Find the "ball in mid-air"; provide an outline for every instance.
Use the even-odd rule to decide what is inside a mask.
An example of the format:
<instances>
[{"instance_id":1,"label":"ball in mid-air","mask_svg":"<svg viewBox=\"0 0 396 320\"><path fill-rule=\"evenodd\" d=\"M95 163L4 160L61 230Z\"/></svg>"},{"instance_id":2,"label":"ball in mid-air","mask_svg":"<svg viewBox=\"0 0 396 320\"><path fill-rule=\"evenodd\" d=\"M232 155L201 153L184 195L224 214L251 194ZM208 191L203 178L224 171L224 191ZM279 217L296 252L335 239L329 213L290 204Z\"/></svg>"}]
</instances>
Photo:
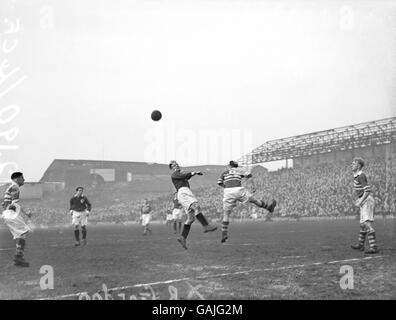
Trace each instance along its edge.
<instances>
[{"instance_id":1,"label":"ball in mid-air","mask_svg":"<svg viewBox=\"0 0 396 320\"><path fill-rule=\"evenodd\" d=\"M154 121L159 121L162 117L162 115L160 111L156 110L154 110L151 114L151 119Z\"/></svg>"}]
</instances>

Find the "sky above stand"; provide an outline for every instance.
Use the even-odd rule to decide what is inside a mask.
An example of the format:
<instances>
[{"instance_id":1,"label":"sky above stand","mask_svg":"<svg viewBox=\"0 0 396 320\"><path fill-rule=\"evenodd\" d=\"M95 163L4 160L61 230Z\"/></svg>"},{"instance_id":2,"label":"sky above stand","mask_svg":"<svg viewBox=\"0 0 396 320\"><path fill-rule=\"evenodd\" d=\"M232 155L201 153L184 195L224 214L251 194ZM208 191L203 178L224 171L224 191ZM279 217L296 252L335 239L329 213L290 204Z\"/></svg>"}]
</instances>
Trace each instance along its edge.
<instances>
[{"instance_id":1,"label":"sky above stand","mask_svg":"<svg viewBox=\"0 0 396 320\"><path fill-rule=\"evenodd\" d=\"M38 181L54 158L76 159L140 161L164 163L176 158L182 165L225 164L231 159L237 159L265 141L395 116L396 1L207 1L133 1L119 0L17 1L5 0L0 3L0 117L1 122L0 181L8 180L14 164L25 173L27 181ZM158 123L150 120L150 112L155 109L161 110L163 117ZM17 19L21 23L18 32L6 33ZM13 139L6 139L5 132L17 134ZM270 169L280 167L278 163L267 165ZM1 77L15 70L8 78ZM6 52L15 43L15 49Z\"/></svg>"}]
</instances>

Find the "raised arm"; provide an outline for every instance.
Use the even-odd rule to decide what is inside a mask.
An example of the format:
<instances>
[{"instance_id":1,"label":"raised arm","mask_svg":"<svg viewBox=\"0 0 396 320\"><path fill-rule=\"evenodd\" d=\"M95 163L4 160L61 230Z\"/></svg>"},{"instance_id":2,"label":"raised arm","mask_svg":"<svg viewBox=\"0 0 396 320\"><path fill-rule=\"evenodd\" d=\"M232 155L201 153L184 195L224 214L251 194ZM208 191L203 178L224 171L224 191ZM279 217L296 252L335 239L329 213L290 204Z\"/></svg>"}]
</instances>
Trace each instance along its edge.
<instances>
[{"instance_id":1,"label":"raised arm","mask_svg":"<svg viewBox=\"0 0 396 320\"><path fill-rule=\"evenodd\" d=\"M188 172L176 171L172 174L172 178L178 180L189 180L192 176L199 175L203 175L203 173L199 171L197 172Z\"/></svg>"},{"instance_id":2,"label":"raised arm","mask_svg":"<svg viewBox=\"0 0 396 320\"><path fill-rule=\"evenodd\" d=\"M172 176L173 179L182 180L186 179L188 180L193 176L192 173L193 172L187 172L175 171Z\"/></svg>"}]
</instances>

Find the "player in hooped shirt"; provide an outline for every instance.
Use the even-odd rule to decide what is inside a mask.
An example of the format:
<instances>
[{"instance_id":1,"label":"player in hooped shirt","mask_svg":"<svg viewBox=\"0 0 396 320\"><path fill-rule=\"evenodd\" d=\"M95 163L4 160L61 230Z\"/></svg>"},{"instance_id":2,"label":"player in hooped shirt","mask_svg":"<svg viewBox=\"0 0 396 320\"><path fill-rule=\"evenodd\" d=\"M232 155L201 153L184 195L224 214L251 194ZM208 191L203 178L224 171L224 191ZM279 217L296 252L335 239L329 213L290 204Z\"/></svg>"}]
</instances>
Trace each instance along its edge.
<instances>
[{"instance_id":1,"label":"player in hooped shirt","mask_svg":"<svg viewBox=\"0 0 396 320\"><path fill-rule=\"evenodd\" d=\"M375 201L372 195L371 187L368 183L366 175L361 169L365 166L363 159L357 158L352 161L352 170L354 174L354 191L356 199L355 205L360 208L360 229L358 241L358 244L351 246L353 249L363 251L365 250L365 241L367 236L369 244L369 249L365 251L365 253L372 254L378 253L378 248L377 248L375 231L372 225L374 221L374 213Z\"/></svg>"},{"instance_id":2,"label":"player in hooped shirt","mask_svg":"<svg viewBox=\"0 0 396 320\"><path fill-rule=\"evenodd\" d=\"M272 200L271 204L268 204L264 201L255 199L249 191L242 186L242 179L244 178L248 179L252 177L251 173L249 173L238 167L238 163L230 160L227 171L223 172L218 181L218 185L224 188L223 205L224 215L223 213L222 228L222 237L221 242L224 243L228 238L228 233L229 217L234 207L236 206L237 202L247 203L248 202L252 203L261 208L267 209L272 214L276 205L276 201Z\"/></svg>"},{"instance_id":3,"label":"player in hooped shirt","mask_svg":"<svg viewBox=\"0 0 396 320\"><path fill-rule=\"evenodd\" d=\"M174 171L171 176L172 183L173 183L177 191L177 199L185 210L187 214L187 219L184 224L182 232L181 237L178 238L178 242L182 245L184 249L187 249L186 240L190 231L191 225L195 220L195 218L200 222L203 227L204 232L211 232L217 230L217 227L210 225L207 221L206 217L202 214L201 209L199 205L197 200L190 189L190 186L188 180L192 177L196 175L202 175L202 172L183 172L176 161L172 160L169 164L169 168Z\"/></svg>"},{"instance_id":4,"label":"player in hooped shirt","mask_svg":"<svg viewBox=\"0 0 396 320\"><path fill-rule=\"evenodd\" d=\"M31 213L27 213L19 204L20 188L24 183L25 180L22 172L14 172L11 176L12 183L7 189L4 196L4 200L2 204L4 210L1 216L13 236L13 237L16 242L16 253L14 257L14 262L15 266L24 267L29 267L29 263L23 258L27 235L31 230L27 222L31 217Z\"/></svg>"}]
</instances>

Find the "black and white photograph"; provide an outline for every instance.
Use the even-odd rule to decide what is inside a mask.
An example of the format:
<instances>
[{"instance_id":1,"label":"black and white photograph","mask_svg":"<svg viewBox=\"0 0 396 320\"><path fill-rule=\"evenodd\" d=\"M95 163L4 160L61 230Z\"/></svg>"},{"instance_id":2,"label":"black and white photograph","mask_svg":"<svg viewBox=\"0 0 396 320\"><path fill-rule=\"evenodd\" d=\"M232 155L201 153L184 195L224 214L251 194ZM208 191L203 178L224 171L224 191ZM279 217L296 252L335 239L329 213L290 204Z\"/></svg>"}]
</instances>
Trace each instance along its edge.
<instances>
[{"instance_id":1,"label":"black and white photograph","mask_svg":"<svg viewBox=\"0 0 396 320\"><path fill-rule=\"evenodd\" d=\"M218 316L254 318L243 303L251 301L330 300L396 300L396 0L0 0L0 300L128 300L130 308L150 299L143 318L158 317L209 319Z\"/></svg>"}]
</instances>

